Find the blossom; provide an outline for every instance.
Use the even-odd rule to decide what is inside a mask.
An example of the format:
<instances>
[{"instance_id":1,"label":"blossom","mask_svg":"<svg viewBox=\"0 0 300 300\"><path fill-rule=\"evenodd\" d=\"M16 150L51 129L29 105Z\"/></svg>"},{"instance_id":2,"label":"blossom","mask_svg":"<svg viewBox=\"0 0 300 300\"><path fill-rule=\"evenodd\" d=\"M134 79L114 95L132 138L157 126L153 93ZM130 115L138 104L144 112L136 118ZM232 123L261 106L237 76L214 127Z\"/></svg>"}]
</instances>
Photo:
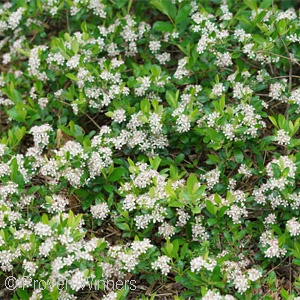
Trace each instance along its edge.
<instances>
[{"instance_id":1,"label":"blossom","mask_svg":"<svg viewBox=\"0 0 300 300\"><path fill-rule=\"evenodd\" d=\"M288 145L290 141L291 138L290 137L286 131L282 129L281 129L277 131L277 134L275 139L278 143L280 145Z\"/></svg>"},{"instance_id":2,"label":"blossom","mask_svg":"<svg viewBox=\"0 0 300 300\"><path fill-rule=\"evenodd\" d=\"M97 205L91 206L91 212L93 217L95 218L104 220L107 217L110 210L109 211L109 207L107 203L104 202Z\"/></svg>"},{"instance_id":3,"label":"blossom","mask_svg":"<svg viewBox=\"0 0 300 300\"><path fill-rule=\"evenodd\" d=\"M170 267L169 263L171 260L170 258L164 255L157 258L157 260L152 263L151 264L152 269L156 270L160 269L163 275L167 276L170 273L171 269L171 265Z\"/></svg>"},{"instance_id":4,"label":"blossom","mask_svg":"<svg viewBox=\"0 0 300 300\"><path fill-rule=\"evenodd\" d=\"M191 271L194 272L200 272L201 269L204 268L210 271L214 271L213 270L217 264L216 260L212 258L209 258L205 259L204 257L200 256L192 259L190 263L191 267Z\"/></svg>"},{"instance_id":5,"label":"blossom","mask_svg":"<svg viewBox=\"0 0 300 300\"><path fill-rule=\"evenodd\" d=\"M296 236L300 234L300 224L294 216L291 220L287 221L286 225L287 229L290 233L291 236Z\"/></svg>"},{"instance_id":6,"label":"blossom","mask_svg":"<svg viewBox=\"0 0 300 300\"><path fill-rule=\"evenodd\" d=\"M117 109L119 110L115 110L113 113L113 114L112 118L115 122L120 123L124 122L126 119L126 113L124 109Z\"/></svg>"}]
</instances>

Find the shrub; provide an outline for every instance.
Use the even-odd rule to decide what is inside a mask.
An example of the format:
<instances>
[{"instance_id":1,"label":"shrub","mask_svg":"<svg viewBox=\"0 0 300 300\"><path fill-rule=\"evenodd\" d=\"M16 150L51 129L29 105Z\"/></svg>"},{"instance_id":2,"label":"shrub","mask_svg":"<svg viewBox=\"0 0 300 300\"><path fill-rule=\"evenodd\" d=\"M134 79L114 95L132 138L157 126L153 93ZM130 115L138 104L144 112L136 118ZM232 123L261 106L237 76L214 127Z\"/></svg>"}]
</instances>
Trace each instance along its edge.
<instances>
[{"instance_id":1,"label":"shrub","mask_svg":"<svg viewBox=\"0 0 300 300\"><path fill-rule=\"evenodd\" d=\"M143 1L123 0L23 1L1 3L0 14L0 53L2 62L0 81L0 205L0 273L4 296L13 299L82 299L100 296L104 299L151 299L165 297L183 299L299 299L300 234L299 145L300 107L299 70L299 8L287 1L216 1L159 0Z\"/></svg>"}]
</instances>

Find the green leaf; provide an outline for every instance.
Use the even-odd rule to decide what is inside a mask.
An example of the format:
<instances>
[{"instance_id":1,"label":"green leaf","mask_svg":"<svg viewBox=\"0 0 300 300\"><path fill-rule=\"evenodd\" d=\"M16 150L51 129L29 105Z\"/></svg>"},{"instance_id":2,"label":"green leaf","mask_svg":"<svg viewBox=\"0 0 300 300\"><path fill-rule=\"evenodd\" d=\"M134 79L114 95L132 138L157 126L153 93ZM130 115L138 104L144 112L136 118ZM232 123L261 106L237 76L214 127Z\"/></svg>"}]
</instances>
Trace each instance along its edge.
<instances>
[{"instance_id":1,"label":"green leaf","mask_svg":"<svg viewBox=\"0 0 300 300\"><path fill-rule=\"evenodd\" d=\"M281 172L280 168L277 164L273 163L271 164L274 175L275 180L276 179L279 179L281 176Z\"/></svg>"},{"instance_id":2,"label":"green leaf","mask_svg":"<svg viewBox=\"0 0 300 300\"><path fill-rule=\"evenodd\" d=\"M282 234L278 239L278 243L280 248L281 247L285 244L285 240L286 240L285 234Z\"/></svg>"},{"instance_id":3,"label":"green leaf","mask_svg":"<svg viewBox=\"0 0 300 300\"><path fill-rule=\"evenodd\" d=\"M74 39L71 43L71 49L75 55L78 53L79 49L79 44L77 40L78 39Z\"/></svg>"},{"instance_id":4,"label":"green leaf","mask_svg":"<svg viewBox=\"0 0 300 300\"><path fill-rule=\"evenodd\" d=\"M15 179L18 173L18 166L17 159L15 158L13 158L10 164L11 173L11 177L12 181L14 181L14 177Z\"/></svg>"},{"instance_id":5,"label":"green leaf","mask_svg":"<svg viewBox=\"0 0 300 300\"><path fill-rule=\"evenodd\" d=\"M18 288L17 291L18 296L21 298L19 299L26 300L30 298L28 293L26 289L22 288Z\"/></svg>"},{"instance_id":6,"label":"green leaf","mask_svg":"<svg viewBox=\"0 0 300 300\"><path fill-rule=\"evenodd\" d=\"M263 43L267 41L262 37L263 36L259 34L255 34L253 35L252 36L253 40L257 43L259 43L257 44Z\"/></svg>"},{"instance_id":7,"label":"green leaf","mask_svg":"<svg viewBox=\"0 0 300 300\"><path fill-rule=\"evenodd\" d=\"M165 14L167 14L167 10L166 12L165 8L160 0L153 0L149 2L151 3L150 4L154 6L160 11Z\"/></svg>"},{"instance_id":8,"label":"green leaf","mask_svg":"<svg viewBox=\"0 0 300 300\"><path fill-rule=\"evenodd\" d=\"M283 298L284 300L285 298L285 300L289 298L289 294L286 290L282 288L280 292L280 293Z\"/></svg>"},{"instance_id":9,"label":"green leaf","mask_svg":"<svg viewBox=\"0 0 300 300\"><path fill-rule=\"evenodd\" d=\"M115 168L111 174L109 175L107 180L112 182L116 182L117 181L121 178L124 173L124 169L121 167L117 167L119 168Z\"/></svg>"},{"instance_id":10,"label":"green leaf","mask_svg":"<svg viewBox=\"0 0 300 300\"><path fill-rule=\"evenodd\" d=\"M221 161L218 156L210 154L206 155L208 156L209 160L213 162L213 163L217 163L221 162Z\"/></svg>"},{"instance_id":11,"label":"green leaf","mask_svg":"<svg viewBox=\"0 0 300 300\"><path fill-rule=\"evenodd\" d=\"M179 10L177 15L175 19L175 23L177 24L185 20L188 16L191 10L191 5L187 3L188 4L184 4Z\"/></svg>"},{"instance_id":12,"label":"green leaf","mask_svg":"<svg viewBox=\"0 0 300 300\"><path fill-rule=\"evenodd\" d=\"M219 221L215 218L208 218L210 219L206 219L208 220L206 221L208 226L211 226L217 223Z\"/></svg>"},{"instance_id":13,"label":"green leaf","mask_svg":"<svg viewBox=\"0 0 300 300\"><path fill-rule=\"evenodd\" d=\"M178 105L178 92L177 90L176 94L172 91L171 90L167 90L166 95L166 99L168 103L171 107L176 109Z\"/></svg>"},{"instance_id":14,"label":"green leaf","mask_svg":"<svg viewBox=\"0 0 300 300\"><path fill-rule=\"evenodd\" d=\"M184 159L185 155L182 153L181 153L177 155L174 161L177 165L178 164Z\"/></svg>"},{"instance_id":15,"label":"green leaf","mask_svg":"<svg viewBox=\"0 0 300 300\"><path fill-rule=\"evenodd\" d=\"M42 187L40 186L33 186L31 187L26 191L26 195L30 195L35 193Z\"/></svg>"},{"instance_id":16,"label":"green leaf","mask_svg":"<svg viewBox=\"0 0 300 300\"><path fill-rule=\"evenodd\" d=\"M173 32L174 27L173 26L173 25L167 22L159 21L158 21L154 23L153 28L153 29L157 31L168 32Z\"/></svg>"},{"instance_id":17,"label":"green leaf","mask_svg":"<svg viewBox=\"0 0 300 300\"><path fill-rule=\"evenodd\" d=\"M212 141L218 141L219 139L219 134L215 129L211 128L207 128L207 133L209 137Z\"/></svg>"},{"instance_id":18,"label":"green leaf","mask_svg":"<svg viewBox=\"0 0 300 300\"><path fill-rule=\"evenodd\" d=\"M278 125L275 117L271 116L268 116L268 117L272 123L277 129L278 127Z\"/></svg>"},{"instance_id":19,"label":"green leaf","mask_svg":"<svg viewBox=\"0 0 300 300\"><path fill-rule=\"evenodd\" d=\"M221 208L218 213L218 217L221 218L222 218L226 211L227 209L228 211L228 207L225 206L221 207Z\"/></svg>"},{"instance_id":20,"label":"green leaf","mask_svg":"<svg viewBox=\"0 0 300 300\"><path fill-rule=\"evenodd\" d=\"M84 199L82 203L82 206L83 210L87 210L91 205L93 202L94 198L91 196L89 196L85 198Z\"/></svg>"},{"instance_id":21,"label":"green leaf","mask_svg":"<svg viewBox=\"0 0 300 300\"><path fill-rule=\"evenodd\" d=\"M195 184L198 184L198 181L196 176L194 175L196 174L191 173L193 174L190 174L187 180L187 187L189 192L192 193L192 192L194 188Z\"/></svg>"},{"instance_id":22,"label":"green leaf","mask_svg":"<svg viewBox=\"0 0 300 300\"><path fill-rule=\"evenodd\" d=\"M16 106L8 110L7 109L7 114L10 118L19 122L25 122L25 119L27 114L27 110L24 108L17 105Z\"/></svg>"},{"instance_id":23,"label":"green leaf","mask_svg":"<svg viewBox=\"0 0 300 300\"><path fill-rule=\"evenodd\" d=\"M155 170L157 170L159 168L161 161L161 159L157 156L153 159L154 158L149 158L149 160L151 167Z\"/></svg>"},{"instance_id":24,"label":"green leaf","mask_svg":"<svg viewBox=\"0 0 300 300\"><path fill-rule=\"evenodd\" d=\"M167 205L170 207L180 207L184 206L184 204L178 201L172 201ZM175 192L174 194L175 194L174 197L175 199L176 195Z\"/></svg>"},{"instance_id":25,"label":"green leaf","mask_svg":"<svg viewBox=\"0 0 300 300\"><path fill-rule=\"evenodd\" d=\"M178 197L177 196L174 190L170 185L166 185L165 188L165 190L170 197L174 198ZM171 203L173 203L173 206L177 207L177 202L175 201Z\"/></svg>"},{"instance_id":26,"label":"green leaf","mask_svg":"<svg viewBox=\"0 0 300 300\"><path fill-rule=\"evenodd\" d=\"M65 76L74 81L77 81L78 80L76 76L75 75L71 73L64 74L67 75Z\"/></svg>"},{"instance_id":27,"label":"green leaf","mask_svg":"<svg viewBox=\"0 0 300 300\"><path fill-rule=\"evenodd\" d=\"M292 261L292 263L298 266L300 266L300 259L298 258L294 258Z\"/></svg>"},{"instance_id":28,"label":"green leaf","mask_svg":"<svg viewBox=\"0 0 300 300\"><path fill-rule=\"evenodd\" d=\"M47 214L43 214L42 217L42 223L45 224L49 224L48 214L47 216Z\"/></svg>"},{"instance_id":29,"label":"green leaf","mask_svg":"<svg viewBox=\"0 0 300 300\"><path fill-rule=\"evenodd\" d=\"M81 28L83 32L88 32L87 24L86 21L83 21L81 25Z\"/></svg>"},{"instance_id":30,"label":"green leaf","mask_svg":"<svg viewBox=\"0 0 300 300\"><path fill-rule=\"evenodd\" d=\"M293 250L293 254L296 258L300 259L300 244L296 241L295 240L293 248L292 252Z\"/></svg>"},{"instance_id":31,"label":"green leaf","mask_svg":"<svg viewBox=\"0 0 300 300\"><path fill-rule=\"evenodd\" d=\"M117 8L119 9L123 7L127 2L127 0L119 0L117 1L116 2Z\"/></svg>"},{"instance_id":32,"label":"green leaf","mask_svg":"<svg viewBox=\"0 0 300 300\"><path fill-rule=\"evenodd\" d=\"M272 0L265 0L261 2L260 7L261 9L265 9L271 6L272 4Z\"/></svg>"},{"instance_id":33,"label":"green leaf","mask_svg":"<svg viewBox=\"0 0 300 300\"><path fill-rule=\"evenodd\" d=\"M177 8L176 7L172 2L173 1L167 0L161 0L162 2L163 7L166 12L167 15L174 20L176 16L177 12Z\"/></svg>"},{"instance_id":34,"label":"green leaf","mask_svg":"<svg viewBox=\"0 0 300 300\"><path fill-rule=\"evenodd\" d=\"M15 89L14 88L12 95L14 97L12 97L15 103L23 104L22 96L20 92Z\"/></svg>"},{"instance_id":35,"label":"green leaf","mask_svg":"<svg viewBox=\"0 0 300 300\"><path fill-rule=\"evenodd\" d=\"M206 207L209 212L210 213L214 215L216 214L216 211L217 209L211 201L207 200L206 203Z\"/></svg>"},{"instance_id":36,"label":"green leaf","mask_svg":"<svg viewBox=\"0 0 300 300\"><path fill-rule=\"evenodd\" d=\"M112 185L104 185L104 187L103 187L105 191L109 192L107 193L112 193L114 189L114 186Z\"/></svg>"},{"instance_id":37,"label":"green leaf","mask_svg":"<svg viewBox=\"0 0 300 300\"><path fill-rule=\"evenodd\" d=\"M283 19L281 20L277 23L278 32L280 35L284 35L288 30L286 25L287 25L286 22L287 21Z\"/></svg>"},{"instance_id":38,"label":"green leaf","mask_svg":"<svg viewBox=\"0 0 300 300\"><path fill-rule=\"evenodd\" d=\"M166 254L170 257L172 257L172 251L174 246L173 245L168 239L167 241L167 245L165 247Z\"/></svg>"},{"instance_id":39,"label":"green leaf","mask_svg":"<svg viewBox=\"0 0 300 300\"><path fill-rule=\"evenodd\" d=\"M258 1L254 0L244 0L245 3L251 10L256 11L257 11L257 4L256 2Z\"/></svg>"},{"instance_id":40,"label":"green leaf","mask_svg":"<svg viewBox=\"0 0 300 300\"><path fill-rule=\"evenodd\" d=\"M234 157L237 163L242 164L242 163L244 159L243 153L241 149L237 148L235 148L234 151Z\"/></svg>"},{"instance_id":41,"label":"green leaf","mask_svg":"<svg viewBox=\"0 0 300 300\"><path fill-rule=\"evenodd\" d=\"M120 229L124 231L129 231L130 229L129 225L126 223L116 223L116 226Z\"/></svg>"},{"instance_id":42,"label":"green leaf","mask_svg":"<svg viewBox=\"0 0 300 300\"><path fill-rule=\"evenodd\" d=\"M278 117L278 122L279 128L283 129L286 121L285 117L281 114L279 114Z\"/></svg>"},{"instance_id":43,"label":"green leaf","mask_svg":"<svg viewBox=\"0 0 300 300\"><path fill-rule=\"evenodd\" d=\"M69 212L68 216L69 214L67 222L68 226L72 227L75 221L75 219L74 214L72 210L69 210Z\"/></svg>"},{"instance_id":44,"label":"green leaf","mask_svg":"<svg viewBox=\"0 0 300 300\"><path fill-rule=\"evenodd\" d=\"M149 113L151 105L148 99L143 99L140 104L140 107L143 113Z\"/></svg>"}]
</instances>

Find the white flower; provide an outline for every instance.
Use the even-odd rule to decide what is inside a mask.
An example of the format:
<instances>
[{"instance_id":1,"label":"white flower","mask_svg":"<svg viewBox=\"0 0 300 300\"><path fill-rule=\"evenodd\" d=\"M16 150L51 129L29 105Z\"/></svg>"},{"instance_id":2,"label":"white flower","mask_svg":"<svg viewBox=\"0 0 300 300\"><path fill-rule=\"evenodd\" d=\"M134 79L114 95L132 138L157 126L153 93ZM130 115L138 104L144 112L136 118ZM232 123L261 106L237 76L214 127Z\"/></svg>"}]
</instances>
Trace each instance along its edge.
<instances>
[{"instance_id":1,"label":"white flower","mask_svg":"<svg viewBox=\"0 0 300 300\"><path fill-rule=\"evenodd\" d=\"M70 286L74 291L78 291L80 289L84 288L86 284L86 280L83 272L79 270L77 270L72 276L69 282Z\"/></svg>"},{"instance_id":2,"label":"white flower","mask_svg":"<svg viewBox=\"0 0 300 300\"><path fill-rule=\"evenodd\" d=\"M80 57L78 54L70 58L66 64L69 68L73 69L77 67L79 65L79 61Z\"/></svg>"},{"instance_id":3,"label":"white flower","mask_svg":"<svg viewBox=\"0 0 300 300\"><path fill-rule=\"evenodd\" d=\"M156 270L161 269L163 275L167 276L169 273L171 269L171 267L167 264L170 262L170 258L166 256L160 256L156 261L151 264L152 269Z\"/></svg>"},{"instance_id":4,"label":"white flower","mask_svg":"<svg viewBox=\"0 0 300 300\"><path fill-rule=\"evenodd\" d=\"M246 277L244 276L246 275L241 275L234 278L234 285L236 289L237 289L239 293L244 293L249 287L248 281Z\"/></svg>"},{"instance_id":5,"label":"white flower","mask_svg":"<svg viewBox=\"0 0 300 300\"><path fill-rule=\"evenodd\" d=\"M52 230L50 226L46 224L44 224L40 222L36 224L35 225L34 230L37 235L41 237L46 236L51 236L52 232Z\"/></svg>"},{"instance_id":6,"label":"white flower","mask_svg":"<svg viewBox=\"0 0 300 300\"><path fill-rule=\"evenodd\" d=\"M118 109L114 111L113 114L112 118L115 122L120 123L124 122L125 120L126 122L126 113L124 109Z\"/></svg>"},{"instance_id":7,"label":"white flower","mask_svg":"<svg viewBox=\"0 0 300 300\"><path fill-rule=\"evenodd\" d=\"M199 257L193 258L190 263L191 267L191 271L194 272L200 272L201 269L204 268L210 271L213 271L217 263L216 260L215 260L211 258L204 259L204 257L200 256Z\"/></svg>"},{"instance_id":8,"label":"white flower","mask_svg":"<svg viewBox=\"0 0 300 300\"><path fill-rule=\"evenodd\" d=\"M117 293L112 291L113 292L108 293L107 295L102 298L102 300L117 300L118 298Z\"/></svg>"},{"instance_id":9,"label":"white flower","mask_svg":"<svg viewBox=\"0 0 300 300\"><path fill-rule=\"evenodd\" d=\"M262 275L262 274L259 270L252 268L248 270L248 276L249 280L254 281L255 281L261 277Z\"/></svg>"},{"instance_id":10,"label":"white flower","mask_svg":"<svg viewBox=\"0 0 300 300\"><path fill-rule=\"evenodd\" d=\"M149 44L149 48L151 52L155 53L160 50L161 45L160 42L161 41L150 41Z\"/></svg>"},{"instance_id":11,"label":"white flower","mask_svg":"<svg viewBox=\"0 0 300 300\"><path fill-rule=\"evenodd\" d=\"M212 92L212 94L217 97L223 96L222 95L225 90L225 86L221 83L217 83L219 84L215 84L213 87Z\"/></svg>"},{"instance_id":12,"label":"white flower","mask_svg":"<svg viewBox=\"0 0 300 300\"><path fill-rule=\"evenodd\" d=\"M108 215L110 210L108 204L103 202L97 205L91 206L91 212L93 217L99 219L104 220Z\"/></svg>"},{"instance_id":13,"label":"white flower","mask_svg":"<svg viewBox=\"0 0 300 300\"><path fill-rule=\"evenodd\" d=\"M163 235L165 239L168 238L169 238L175 234L175 227L171 225L168 223L164 222L158 229L158 233L161 235Z\"/></svg>"},{"instance_id":14,"label":"white flower","mask_svg":"<svg viewBox=\"0 0 300 300\"><path fill-rule=\"evenodd\" d=\"M220 67L224 67L231 66L233 64L231 58L230 54L229 52L221 53L218 52L217 55L217 60L215 62L216 65Z\"/></svg>"},{"instance_id":15,"label":"white flower","mask_svg":"<svg viewBox=\"0 0 300 300\"><path fill-rule=\"evenodd\" d=\"M286 131L282 129L281 129L277 131L277 135L276 135L275 139L278 143L280 145L288 145L290 141L291 138L290 137Z\"/></svg>"},{"instance_id":16,"label":"white flower","mask_svg":"<svg viewBox=\"0 0 300 300\"><path fill-rule=\"evenodd\" d=\"M23 266L25 270L29 273L30 276L34 276L35 273L38 267L36 263L28 261L25 259L23 262Z\"/></svg>"},{"instance_id":17,"label":"white flower","mask_svg":"<svg viewBox=\"0 0 300 300\"><path fill-rule=\"evenodd\" d=\"M300 234L300 224L296 219L294 216L291 220L287 221L287 222L286 226L288 231L289 231L291 236L296 236Z\"/></svg>"},{"instance_id":18,"label":"white flower","mask_svg":"<svg viewBox=\"0 0 300 300\"><path fill-rule=\"evenodd\" d=\"M188 116L187 116L183 114L181 115L180 115L176 121L177 129L177 130L179 133L188 132L190 130L191 126Z\"/></svg>"}]
</instances>

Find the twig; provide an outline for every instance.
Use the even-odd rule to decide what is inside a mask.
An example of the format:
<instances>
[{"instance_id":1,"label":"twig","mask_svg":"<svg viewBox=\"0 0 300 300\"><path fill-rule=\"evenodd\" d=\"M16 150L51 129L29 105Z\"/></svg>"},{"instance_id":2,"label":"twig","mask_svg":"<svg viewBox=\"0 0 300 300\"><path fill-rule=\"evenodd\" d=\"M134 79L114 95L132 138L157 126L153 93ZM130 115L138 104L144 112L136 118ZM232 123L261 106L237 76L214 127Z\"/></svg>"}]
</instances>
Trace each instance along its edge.
<instances>
[{"instance_id":1,"label":"twig","mask_svg":"<svg viewBox=\"0 0 300 300\"><path fill-rule=\"evenodd\" d=\"M99 130L101 130L101 127L95 122L93 118L92 118L86 113L83 114L88 117Z\"/></svg>"}]
</instances>

